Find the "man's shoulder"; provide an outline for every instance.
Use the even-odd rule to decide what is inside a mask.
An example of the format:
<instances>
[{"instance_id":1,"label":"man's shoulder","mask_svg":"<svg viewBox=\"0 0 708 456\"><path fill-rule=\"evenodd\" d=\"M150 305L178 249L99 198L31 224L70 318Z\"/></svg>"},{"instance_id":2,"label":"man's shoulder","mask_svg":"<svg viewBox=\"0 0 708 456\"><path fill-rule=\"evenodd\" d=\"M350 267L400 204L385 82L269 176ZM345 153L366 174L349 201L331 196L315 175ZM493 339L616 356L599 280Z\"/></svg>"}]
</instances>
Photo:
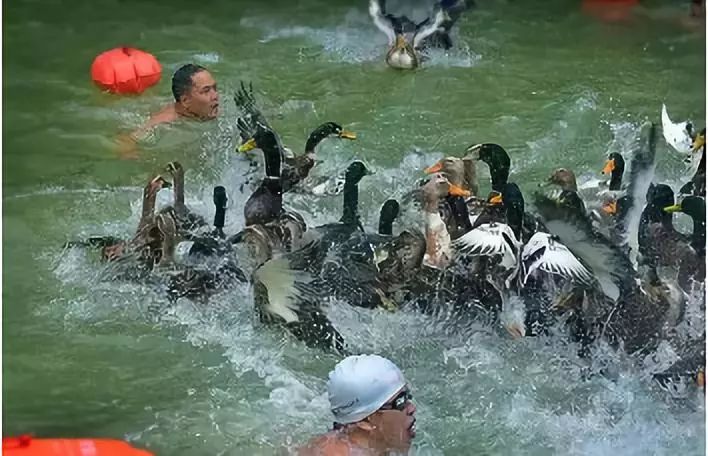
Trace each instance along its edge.
<instances>
[{"instance_id":1,"label":"man's shoulder","mask_svg":"<svg viewBox=\"0 0 708 456\"><path fill-rule=\"evenodd\" d=\"M295 452L295 455L300 456L350 456L351 445L343 439L339 438L331 433L327 433L313 438L306 444Z\"/></svg>"},{"instance_id":2,"label":"man's shoulder","mask_svg":"<svg viewBox=\"0 0 708 456\"><path fill-rule=\"evenodd\" d=\"M145 126L149 128L163 123L168 123L176 121L179 117L175 107L174 103L171 103L158 112L152 115Z\"/></svg>"}]
</instances>

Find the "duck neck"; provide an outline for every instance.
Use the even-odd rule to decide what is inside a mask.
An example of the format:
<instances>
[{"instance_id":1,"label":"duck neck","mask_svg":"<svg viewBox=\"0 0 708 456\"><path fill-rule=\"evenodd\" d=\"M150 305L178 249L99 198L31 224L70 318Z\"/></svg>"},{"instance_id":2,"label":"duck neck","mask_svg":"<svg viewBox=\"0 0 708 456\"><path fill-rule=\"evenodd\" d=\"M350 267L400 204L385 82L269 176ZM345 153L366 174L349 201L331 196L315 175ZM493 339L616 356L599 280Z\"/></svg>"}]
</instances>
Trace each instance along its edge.
<instances>
[{"instance_id":1,"label":"duck neck","mask_svg":"<svg viewBox=\"0 0 708 456\"><path fill-rule=\"evenodd\" d=\"M446 201L450 208L457 233L461 235L466 233L472 230L472 225L470 221L468 208L464 198L459 196L448 196Z\"/></svg>"},{"instance_id":2,"label":"duck neck","mask_svg":"<svg viewBox=\"0 0 708 456\"><path fill-rule=\"evenodd\" d=\"M614 191L620 190L621 189L622 179L622 173L617 169L616 169L612 171L611 178L609 185L609 190Z\"/></svg>"},{"instance_id":3,"label":"duck neck","mask_svg":"<svg viewBox=\"0 0 708 456\"><path fill-rule=\"evenodd\" d=\"M429 267L440 269L447 267L450 261L451 255L451 239L446 226L441 217L436 204L433 211L424 210L426 248L423 260L423 264Z\"/></svg>"},{"instance_id":4,"label":"duck neck","mask_svg":"<svg viewBox=\"0 0 708 456\"><path fill-rule=\"evenodd\" d=\"M319 128L311 132L306 143L305 148L305 152L313 154L315 153L315 148L329 135L323 130Z\"/></svg>"},{"instance_id":5,"label":"duck neck","mask_svg":"<svg viewBox=\"0 0 708 456\"><path fill-rule=\"evenodd\" d=\"M173 179L174 207L178 214L183 215L186 211L184 199L184 173L179 171L174 174Z\"/></svg>"},{"instance_id":6,"label":"duck neck","mask_svg":"<svg viewBox=\"0 0 708 456\"><path fill-rule=\"evenodd\" d=\"M705 216L701 219L693 218L693 225L692 244L695 250L702 252L705 252L706 238L706 229Z\"/></svg>"},{"instance_id":7,"label":"duck neck","mask_svg":"<svg viewBox=\"0 0 708 456\"><path fill-rule=\"evenodd\" d=\"M280 151L274 148L267 148L263 150L264 155L265 167L265 172L267 177L271 179L280 179L281 175L281 156Z\"/></svg>"},{"instance_id":8,"label":"duck neck","mask_svg":"<svg viewBox=\"0 0 708 456\"><path fill-rule=\"evenodd\" d=\"M141 218L138 225L138 232L145 226L149 224L154 214L156 199L157 192L151 191L150 186L144 190L143 197L142 209Z\"/></svg>"},{"instance_id":9,"label":"duck neck","mask_svg":"<svg viewBox=\"0 0 708 456\"><path fill-rule=\"evenodd\" d=\"M499 163L493 163L489 165L490 167L490 171L492 183L492 189L499 192L502 192L504 187L508 180L509 172L509 164Z\"/></svg>"},{"instance_id":10,"label":"duck neck","mask_svg":"<svg viewBox=\"0 0 708 456\"><path fill-rule=\"evenodd\" d=\"M506 214L507 224L512 230L519 240L522 238L521 233L523 224L523 220L524 212L523 206L519 206L518 204L511 204L506 207Z\"/></svg>"},{"instance_id":11,"label":"duck neck","mask_svg":"<svg viewBox=\"0 0 708 456\"><path fill-rule=\"evenodd\" d=\"M343 214L341 220L342 223L347 224L359 224L358 205L358 184L350 181L345 181L343 192Z\"/></svg>"},{"instance_id":12,"label":"duck neck","mask_svg":"<svg viewBox=\"0 0 708 456\"><path fill-rule=\"evenodd\" d=\"M463 160L464 178L467 189L475 196L478 194L478 185L477 180L476 165L474 160L464 159Z\"/></svg>"}]
</instances>

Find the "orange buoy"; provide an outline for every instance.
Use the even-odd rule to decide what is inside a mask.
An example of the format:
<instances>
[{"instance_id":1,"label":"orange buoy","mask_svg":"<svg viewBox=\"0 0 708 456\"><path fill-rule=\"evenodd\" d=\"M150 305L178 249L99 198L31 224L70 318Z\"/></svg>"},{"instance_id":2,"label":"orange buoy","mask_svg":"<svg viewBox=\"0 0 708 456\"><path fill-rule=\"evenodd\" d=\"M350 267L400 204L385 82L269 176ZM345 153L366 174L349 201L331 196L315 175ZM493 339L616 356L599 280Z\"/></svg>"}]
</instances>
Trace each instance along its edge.
<instances>
[{"instance_id":1,"label":"orange buoy","mask_svg":"<svg viewBox=\"0 0 708 456\"><path fill-rule=\"evenodd\" d=\"M122 441L109 439L35 439L27 435L21 435L20 437L2 438L2 454L8 456L155 456L146 450L137 449Z\"/></svg>"},{"instance_id":2,"label":"orange buoy","mask_svg":"<svg viewBox=\"0 0 708 456\"><path fill-rule=\"evenodd\" d=\"M160 80L162 69L156 58L151 54L138 49L127 47L120 47L102 53L95 58L91 67L91 75L94 82L104 89L117 94L140 93Z\"/></svg>"},{"instance_id":3,"label":"orange buoy","mask_svg":"<svg viewBox=\"0 0 708 456\"><path fill-rule=\"evenodd\" d=\"M639 0L583 0L582 5L582 9L585 13L596 17L604 21L611 22L623 21L630 17L634 9L638 6Z\"/></svg>"}]
</instances>

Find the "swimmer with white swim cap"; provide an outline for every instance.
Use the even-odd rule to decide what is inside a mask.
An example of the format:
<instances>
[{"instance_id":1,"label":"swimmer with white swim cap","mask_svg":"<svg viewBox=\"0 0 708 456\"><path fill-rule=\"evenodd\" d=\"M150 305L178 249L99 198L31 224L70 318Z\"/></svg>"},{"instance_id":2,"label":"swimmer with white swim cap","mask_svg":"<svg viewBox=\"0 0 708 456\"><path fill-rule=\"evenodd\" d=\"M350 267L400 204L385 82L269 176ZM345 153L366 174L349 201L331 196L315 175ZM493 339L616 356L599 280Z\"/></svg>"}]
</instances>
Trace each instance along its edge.
<instances>
[{"instance_id":1,"label":"swimmer with white swim cap","mask_svg":"<svg viewBox=\"0 0 708 456\"><path fill-rule=\"evenodd\" d=\"M316 437L295 454L301 456L330 456L406 454L415 435L415 418L416 406L411 402L412 397L405 379L399 368L389 360L377 355L350 356L339 362L329 374L328 393L331 409L335 421L332 432Z\"/></svg>"}]
</instances>

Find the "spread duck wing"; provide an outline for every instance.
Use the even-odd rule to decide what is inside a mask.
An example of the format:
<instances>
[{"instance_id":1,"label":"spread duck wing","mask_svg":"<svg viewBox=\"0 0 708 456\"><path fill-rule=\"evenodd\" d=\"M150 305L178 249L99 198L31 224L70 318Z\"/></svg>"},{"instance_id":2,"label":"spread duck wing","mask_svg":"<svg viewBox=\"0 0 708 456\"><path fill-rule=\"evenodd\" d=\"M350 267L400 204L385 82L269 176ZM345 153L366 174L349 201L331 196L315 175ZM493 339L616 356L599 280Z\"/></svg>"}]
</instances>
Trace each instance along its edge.
<instances>
[{"instance_id":1,"label":"spread duck wing","mask_svg":"<svg viewBox=\"0 0 708 456\"><path fill-rule=\"evenodd\" d=\"M594 283L594 277L591 271L564 245L558 239L547 233L537 232L532 236L524 247L521 255L522 283L526 284L528 278L535 272L539 271L563 277L570 280L576 281L588 286Z\"/></svg>"}]
</instances>

